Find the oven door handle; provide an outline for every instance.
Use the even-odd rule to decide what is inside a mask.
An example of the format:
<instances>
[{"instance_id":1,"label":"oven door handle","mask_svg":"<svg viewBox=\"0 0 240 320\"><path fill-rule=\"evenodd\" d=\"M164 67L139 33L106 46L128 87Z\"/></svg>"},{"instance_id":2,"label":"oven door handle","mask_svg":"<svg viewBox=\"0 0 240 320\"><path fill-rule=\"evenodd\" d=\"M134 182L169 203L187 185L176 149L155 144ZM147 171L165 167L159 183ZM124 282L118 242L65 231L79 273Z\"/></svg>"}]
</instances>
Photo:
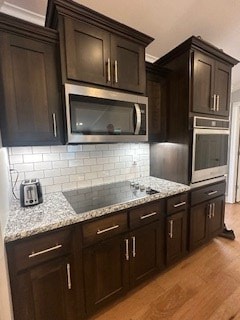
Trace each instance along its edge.
<instances>
[{"instance_id":1,"label":"oven door handle","mask_svg":"<svg viewBox=\"0 0 240 320\"><path fill-rule=\"evenodd\" d=\"M141 112L139 104L135 103L134 105L136 114L136 125L134 133L136 135L138 135L140 131L141 125L141 120L142 122L141 116Z\"/></svg>"}]
</instances>

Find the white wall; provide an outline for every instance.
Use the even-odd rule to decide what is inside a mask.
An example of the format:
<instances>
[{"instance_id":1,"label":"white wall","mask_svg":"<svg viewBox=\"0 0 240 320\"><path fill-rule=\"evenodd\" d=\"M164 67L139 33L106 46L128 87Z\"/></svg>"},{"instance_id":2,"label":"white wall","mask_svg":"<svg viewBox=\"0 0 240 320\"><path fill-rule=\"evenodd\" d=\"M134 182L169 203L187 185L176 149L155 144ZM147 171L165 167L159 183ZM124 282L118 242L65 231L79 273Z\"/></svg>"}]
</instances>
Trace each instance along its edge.
<instances>
[{"instance_id":1,"label":"white wall","mask_svg":"<svg viewBox=\"0 0 240 320\"><path fill-rule=\"evenodd\" d=\"M18 196L19 186L22 179L39 178L43 187L43 192L48 193L85 187L124 180L129 180L143 176L149 176L149 144L143 143L135 144L113 144L58 146L34 147L19 147L9 148L9 159L11 169L17 170L19 174L18 181L15 192ZM15 181L17 173L12 173L12 179Z\"/></svg>"},{"instance_id":2,"label":"white wall","mask_svg":"<svg viewBox=\"0 0 240 320\"><path fill-rule=\"evenodd\" d=\"M11 302L10 297L9 283L7 267L3 237L3 232L7 218L8 214L9 207L10 189L9 177L8 158L7 152L6 148L1 148L1 135L0 137L0 320L11 320L12 318Z\"/></svg>"},{"instance_id":3,"label":"white wall","mask_svg":"<svg viewBox=\"0 0 240 320\"><path fill-rule=\"evenodd\" d=\"M235 203L236 199L236 189L238 170L238 151L239 145L240 123L240 88L239 90L232 92L231 99L231 114L230 118L231 124L230 145L229 154L229 170L227 187L226 202L231 203Z\"/></svg>"}]
</instances>

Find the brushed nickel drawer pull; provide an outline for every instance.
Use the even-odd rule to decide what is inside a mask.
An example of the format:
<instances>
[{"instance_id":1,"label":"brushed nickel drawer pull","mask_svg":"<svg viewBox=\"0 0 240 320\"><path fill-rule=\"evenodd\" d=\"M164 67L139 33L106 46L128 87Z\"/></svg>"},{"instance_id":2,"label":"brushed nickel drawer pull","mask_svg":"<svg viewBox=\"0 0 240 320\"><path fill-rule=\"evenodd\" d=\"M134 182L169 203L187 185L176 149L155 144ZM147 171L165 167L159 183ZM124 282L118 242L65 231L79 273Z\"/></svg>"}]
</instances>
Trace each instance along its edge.
<instances>
[{"instance_id":1,"label":"brushed nickel drawer pull","mask_svg":"<svg viewBox=\"0 0 240 320\"><path fill-rule=\"evenodd\" d=\"M215 203L212 203L212 216L214 219L215 213Z\"/></svg>"},{"instance_id":2,"label":"brushed nickel drawer pull","mask_svg":"<svg viewBox=\"0 0 240 320\"><path fill-rule=\"evenodd\" d=\"M214 94L213 97L213 104L210 108L211 111L216 111L216 94Z\"/></svg>"},{"instance_id":3,"label":"brushed nickel drawer pull","mask_svg":"<svg viewBox=\"0 0 240 320\"><path fill-rule=\"evenodd\" d=\"M110 82L111 82L111 65L110 58L108 58L107 61L107 81Z\"/></svg>"},{"instance_id":4,"label":"brushed nickel drawer pull","mask_svg":"<svg viewBox=\"0 0 240 320\"><path fill-rule=\"evenodd\" d=\"M54 137L57 137L57 126L56 117L56 113L54 113L52 114L53 122L53 129Z\"/></svg>"},{"instance_id":5,"label":"brushed nickel drawer pull","mask_svg":"<svg viewBox=\"0 0 240 320\"><path fill-rule=\"evenodd\" d=\"M208 196L216 194L218 191L212 191L210 192L206 195L210 195Z\"/></svg>"},{"instance_id":6,"label":"brushed nickel drawer pull","mask_svg":"<svg viewBox=\"0 0 240 320\"><path fill-rule=\"evenodd\" d=\"M127 239L125 239L125 257L128 262L129 259L129 240Z\"/></svg>"},{"instance_id":7,"label":"brushed nickel drawer pull","mask_svg":"<svg viewBox=\"0 0 240 320\"><path fill-rule=\"evenodd\" d=\"M134 235L132 238L133 251L132 252L133 258L137 257L136 256L136 239Z\"/></svg>"},{"instance_id":8,"label":"brushed nickel drawer pull","mask_svg":"<svg viewBox=\"0 0 240 320\"><path fill-rule=\"evenodd\" d=\"M33 253L29 255L29 258L31 258L47 253L61 248L62 247L61 243L60 245L57 245L53 247L40 251L35 253L36 252L31 252Z\"/></svg>"},{"instance_id":9,"label":"brushed nickel drawer pull","mask_svg":"<svg viewBox=\"0 0 240 320\"><path fill-rule=\"evenodd\" d=\"M72 287L71 280L71 272L70 265L68 262L67 267L67 276L68 288L70 291Z\"/></svg>"},{"instance_id":10,"label":"brushed nickel drawer pull","mask_svg":"<svg viewBox=\"0 0 240 320\"><path fill-rule=\"evenodd\" d=\"M212 203L209 204L208 213L208 218L211 219L212 217Z\"/></svg>"},{"instance_id":11,"label":"brushed nickel drawer pull","mask_svg":"<svg viewBox=\"0 0 240 320\"><path fill-rule=\"evenodd\" d=\"M157 215L157 212L154 212L147 214L140 217L141 220L148 218L152 216Z\"/></svg>"},{"instance_id":12,"label":"brushed nickel drawer pull","mask_svg":"<svg viewBox=\"0 0 240 320\"><path fill-rule=\"evenodd\" d=\"M181 207L179 206L183 206L187 203L184 201L180 203L174 205L174 208Z\"/></svg>"},{"instance_id":13,"label":"brushed nickel drawer pull","mask_svg":"<svg viewBox=\"0 0 240 320\"><path fill-rule=\"evenodd\" d=\"M98 235L112 230L119 228L119 225L117 225L101 230L98 229L97 233Z\"/></svg>"},{"instance_id":14,"label":"brushed nickel drawer pull","mask_svg":"<svg viewBox=\"0 0 240 320\"><path fill-rule=\"evenodd\" d=\"M115 83L118 83L118 62L116 59L114 62L115 77Z\"/></svg>"},{"instance_id":15,"label":"brushed nickel drawer pull","mask_svg":"<svg viewBox=\"0 0 240 320\"><path fill-rule=\"evenodd\" d=\"M219 111L219 109L220 97L221 96L217 95L216 104L216 111Z\"/></svg>"},{"instance_id":16,"label":"brushed nickel drawer pull","mask_svg":"<svg viewBox=\"0 0 240 320\"><path fill-rule=\"evenodd\" d=\"M169 220L170 228L169 236L172 240L173 236L173 220Z\"/></svg>"}]
</instances>

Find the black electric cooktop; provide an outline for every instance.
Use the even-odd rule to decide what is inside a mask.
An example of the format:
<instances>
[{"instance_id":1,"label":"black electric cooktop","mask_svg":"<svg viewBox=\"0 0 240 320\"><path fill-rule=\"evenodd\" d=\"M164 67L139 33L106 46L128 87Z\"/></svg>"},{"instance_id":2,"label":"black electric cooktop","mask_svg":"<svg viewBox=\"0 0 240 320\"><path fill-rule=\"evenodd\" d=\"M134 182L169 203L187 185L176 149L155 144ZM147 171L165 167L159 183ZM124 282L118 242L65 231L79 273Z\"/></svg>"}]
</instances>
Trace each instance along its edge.
<instances>
[{"instance_id":1,"label":"black electric cooktop","mask_svg":"<svg viewBox=\"0 0 240 320\"><path fill-rule=\"evenodd\" d=\"M71 205L75 211L78 214L92 210L99 209L104 207L138 199L152 194L158 193L158 191L152 190L149 186L145 186L140 184L127 181L122 181L124 182L119 182L80 189L63 192L63 194Z\"/></svg>"}]
</instances>

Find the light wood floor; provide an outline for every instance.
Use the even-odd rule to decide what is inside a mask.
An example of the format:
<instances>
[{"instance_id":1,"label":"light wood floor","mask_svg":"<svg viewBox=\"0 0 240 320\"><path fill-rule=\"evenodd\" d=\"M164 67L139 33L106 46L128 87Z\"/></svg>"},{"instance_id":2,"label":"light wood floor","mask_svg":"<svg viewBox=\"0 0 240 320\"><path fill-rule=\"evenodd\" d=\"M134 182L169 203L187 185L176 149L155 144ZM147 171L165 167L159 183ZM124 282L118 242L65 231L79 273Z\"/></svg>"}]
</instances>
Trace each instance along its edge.
<instances>
[{"instance_id":1,"label":"light wood floor","mask_svg":"<svg viewBox=\"0 0 240 320\"><path fill-rule=\"evenodd\" d=\"M92 320L163 320L167 319L180 320L240 320L240 204L231 205L227 204L226 207L225 221L227 225L228 229L233 229L237 238L233 241L218 237L202 248L153 280L146 285L139 287L120 300L91 319Z\"/></svg>"}]
</instances>

